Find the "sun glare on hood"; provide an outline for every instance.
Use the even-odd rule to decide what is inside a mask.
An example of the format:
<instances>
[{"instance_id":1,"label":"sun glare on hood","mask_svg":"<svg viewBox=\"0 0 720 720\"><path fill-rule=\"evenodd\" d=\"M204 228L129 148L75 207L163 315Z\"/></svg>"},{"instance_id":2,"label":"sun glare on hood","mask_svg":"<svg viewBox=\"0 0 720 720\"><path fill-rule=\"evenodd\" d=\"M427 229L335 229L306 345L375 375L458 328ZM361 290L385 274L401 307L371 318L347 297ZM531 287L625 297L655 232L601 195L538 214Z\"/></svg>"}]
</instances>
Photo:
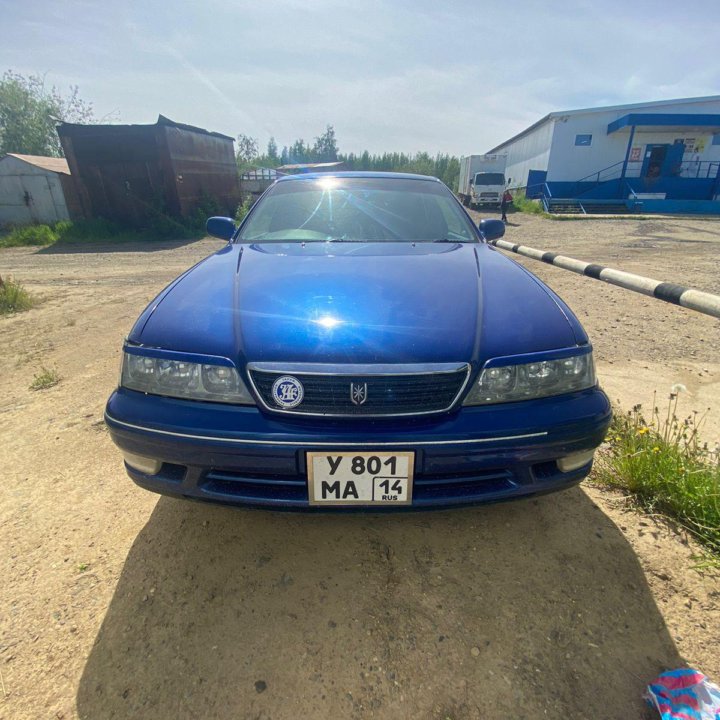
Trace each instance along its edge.
<instances>
[{"instance_id":1,"label":"sun glare on hood","mask_svg":"<svg viewBox=\"0 0 720 720\"><path fill-rule=\"evenodd\" d=\"M332 316L323 316L319 318L314 320L315 323L321 326L326 329L331 329L342 323L342 321Z\"/></svg>"},{"instance_id":2,"label":"sun glare on hood","mask_svg":"<svg viewBox=\"0 0 720 720\"><path fill-rule=\"evenodd\" d=\"M319 178L316 182L318 186L324 190L329 190L333 189L337 186L339 181L337 177L329 176L327 177Z\"/></svg>"}]
</instances>

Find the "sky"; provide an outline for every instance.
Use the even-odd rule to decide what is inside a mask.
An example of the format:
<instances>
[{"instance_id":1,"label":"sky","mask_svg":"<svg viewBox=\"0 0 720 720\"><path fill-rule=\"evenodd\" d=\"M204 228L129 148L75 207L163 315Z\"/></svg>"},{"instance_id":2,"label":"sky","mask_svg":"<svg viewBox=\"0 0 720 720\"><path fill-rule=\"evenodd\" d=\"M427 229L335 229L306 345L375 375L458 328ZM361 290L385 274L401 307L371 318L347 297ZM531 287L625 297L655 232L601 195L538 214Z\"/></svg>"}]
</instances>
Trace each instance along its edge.
<instances>
[{"instance_id":1,"label":"sky","mask_svg":"<svg viewBox=\"0 0 720 720\"><path fill-rule=\"evenodd\" d=\"M341 152L427 151L462 155L485 152L552 111L720 93L720 4L715 0L690 0L679 4L655 0L556 1L412 0L230 0L176 1L0 0L3 31L0 47L0 70L45 75L47 83L66 93L70 85L79 85L81 98L92 103L96 117L124 123L153 123L159 115L234 136L240 133L258 138L262 149L272 135L281 149L299 137L310 142L333 124Z\"/></svg>"}]
</instances>

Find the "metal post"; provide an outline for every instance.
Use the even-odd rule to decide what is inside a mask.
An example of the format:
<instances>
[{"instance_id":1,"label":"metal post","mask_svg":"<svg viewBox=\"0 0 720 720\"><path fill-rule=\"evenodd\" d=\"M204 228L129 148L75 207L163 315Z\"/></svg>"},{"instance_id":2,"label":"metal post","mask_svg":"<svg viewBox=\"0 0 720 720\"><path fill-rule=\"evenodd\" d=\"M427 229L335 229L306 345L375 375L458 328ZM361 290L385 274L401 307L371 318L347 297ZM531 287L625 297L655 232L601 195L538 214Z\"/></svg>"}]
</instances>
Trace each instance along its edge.
<instances>
[{"instance_id":1,"label":"metal post","mask_svg":"<svg viewBox=\"0 0 720 720\"><path fill-rule=\"evenodd\" d=\"M629 290L700 312L720 319L720 295L715 295L676 284L657 280L593 263L589 263L555 253L496 239L487 241L496 247L558 267Z\"/></svg>"},{"instance_id":2,"label":"metal post","mask_svg":"<svg viewBox=\"0 0 720 720\"><path fill-rule=\"evenodd\" d=\"M711 187L711 191L709 199L714 200L716 196L720 191L720 163L718 165L714 182ZM710 165L709 163L708 169ZM709 169L708 173L709 176Z\"/></svg>"},{"instance_id":3,"label":"metal post","mask_svg":"<svg viewBox=\"0 0 720 720\"><path fill-rule=\"evenodd\" d=\"M624 181L626 174L627 167L631 150L632 143L634 138L635 130L635 125L631 126L631 130L624 160L621 175L621 181Z\"/></svg>"}]
</instances>

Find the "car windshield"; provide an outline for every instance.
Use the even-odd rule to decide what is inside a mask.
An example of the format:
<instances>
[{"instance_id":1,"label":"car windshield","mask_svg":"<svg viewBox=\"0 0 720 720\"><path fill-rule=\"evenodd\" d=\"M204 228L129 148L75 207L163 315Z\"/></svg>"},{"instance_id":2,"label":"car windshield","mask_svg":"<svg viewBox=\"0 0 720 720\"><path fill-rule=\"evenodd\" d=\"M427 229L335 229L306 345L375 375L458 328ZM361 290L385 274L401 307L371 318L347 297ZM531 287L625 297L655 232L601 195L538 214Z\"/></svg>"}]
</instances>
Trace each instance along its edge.
<instances>
[{"instance_id":1,"label":"car windshield","mask_svg":"<svg viewBox=\"0 0 720 720\"><path fill-rule=\"evenodd\" d=\"M501 173L478 173L475 178L475 185L505 185L505 180L504 175Z\"/></svg>"},{"instance_id":2,"label":"car windshield","mask_svg":"<svg viewBox=\"0 0 720 720\"><path fill-rule=\"evenodd\" d=\"M252 212L237 238L237 242L286 242L290 241L315 242L340 241L351 242L416 241L424 242L439 241L478 242L473 226L457 202L444 185L429 180L393 178L355 178L327 176L280 182L267 193Z\"/></svg>"}]
</instances>

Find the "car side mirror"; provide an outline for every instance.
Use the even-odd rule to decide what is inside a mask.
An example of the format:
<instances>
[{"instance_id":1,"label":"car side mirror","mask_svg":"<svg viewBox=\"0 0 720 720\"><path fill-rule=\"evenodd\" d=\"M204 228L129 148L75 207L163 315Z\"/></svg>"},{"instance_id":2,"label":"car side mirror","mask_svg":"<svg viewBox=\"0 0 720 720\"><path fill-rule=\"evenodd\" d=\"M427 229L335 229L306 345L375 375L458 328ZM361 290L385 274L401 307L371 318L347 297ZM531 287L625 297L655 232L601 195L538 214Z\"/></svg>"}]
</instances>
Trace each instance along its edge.
<instances>
[{"instance_id":1,"label":"car side mirror","mask_svg":"<svg viewBox=\"0 0 720 720\"><path fill-rule=\"evenodd\" d=\"M227 240L231 240L236 230L235 222L231 218L215 216L208 219L206 225L206 230L208 234L219 239Z\"/></svg>"},{"instance_id":2,"label":"car side mirror","mask_svg":"<svg viewBox=\"0 0 720 720\"><path fill-rule=\"evenodd\" d=\"M501 238L505 232L505 225L501 220L495 219L484 219L479 222L478 227L481 233L486 240L495 240Z\"/></svg>"}]
</instances>

